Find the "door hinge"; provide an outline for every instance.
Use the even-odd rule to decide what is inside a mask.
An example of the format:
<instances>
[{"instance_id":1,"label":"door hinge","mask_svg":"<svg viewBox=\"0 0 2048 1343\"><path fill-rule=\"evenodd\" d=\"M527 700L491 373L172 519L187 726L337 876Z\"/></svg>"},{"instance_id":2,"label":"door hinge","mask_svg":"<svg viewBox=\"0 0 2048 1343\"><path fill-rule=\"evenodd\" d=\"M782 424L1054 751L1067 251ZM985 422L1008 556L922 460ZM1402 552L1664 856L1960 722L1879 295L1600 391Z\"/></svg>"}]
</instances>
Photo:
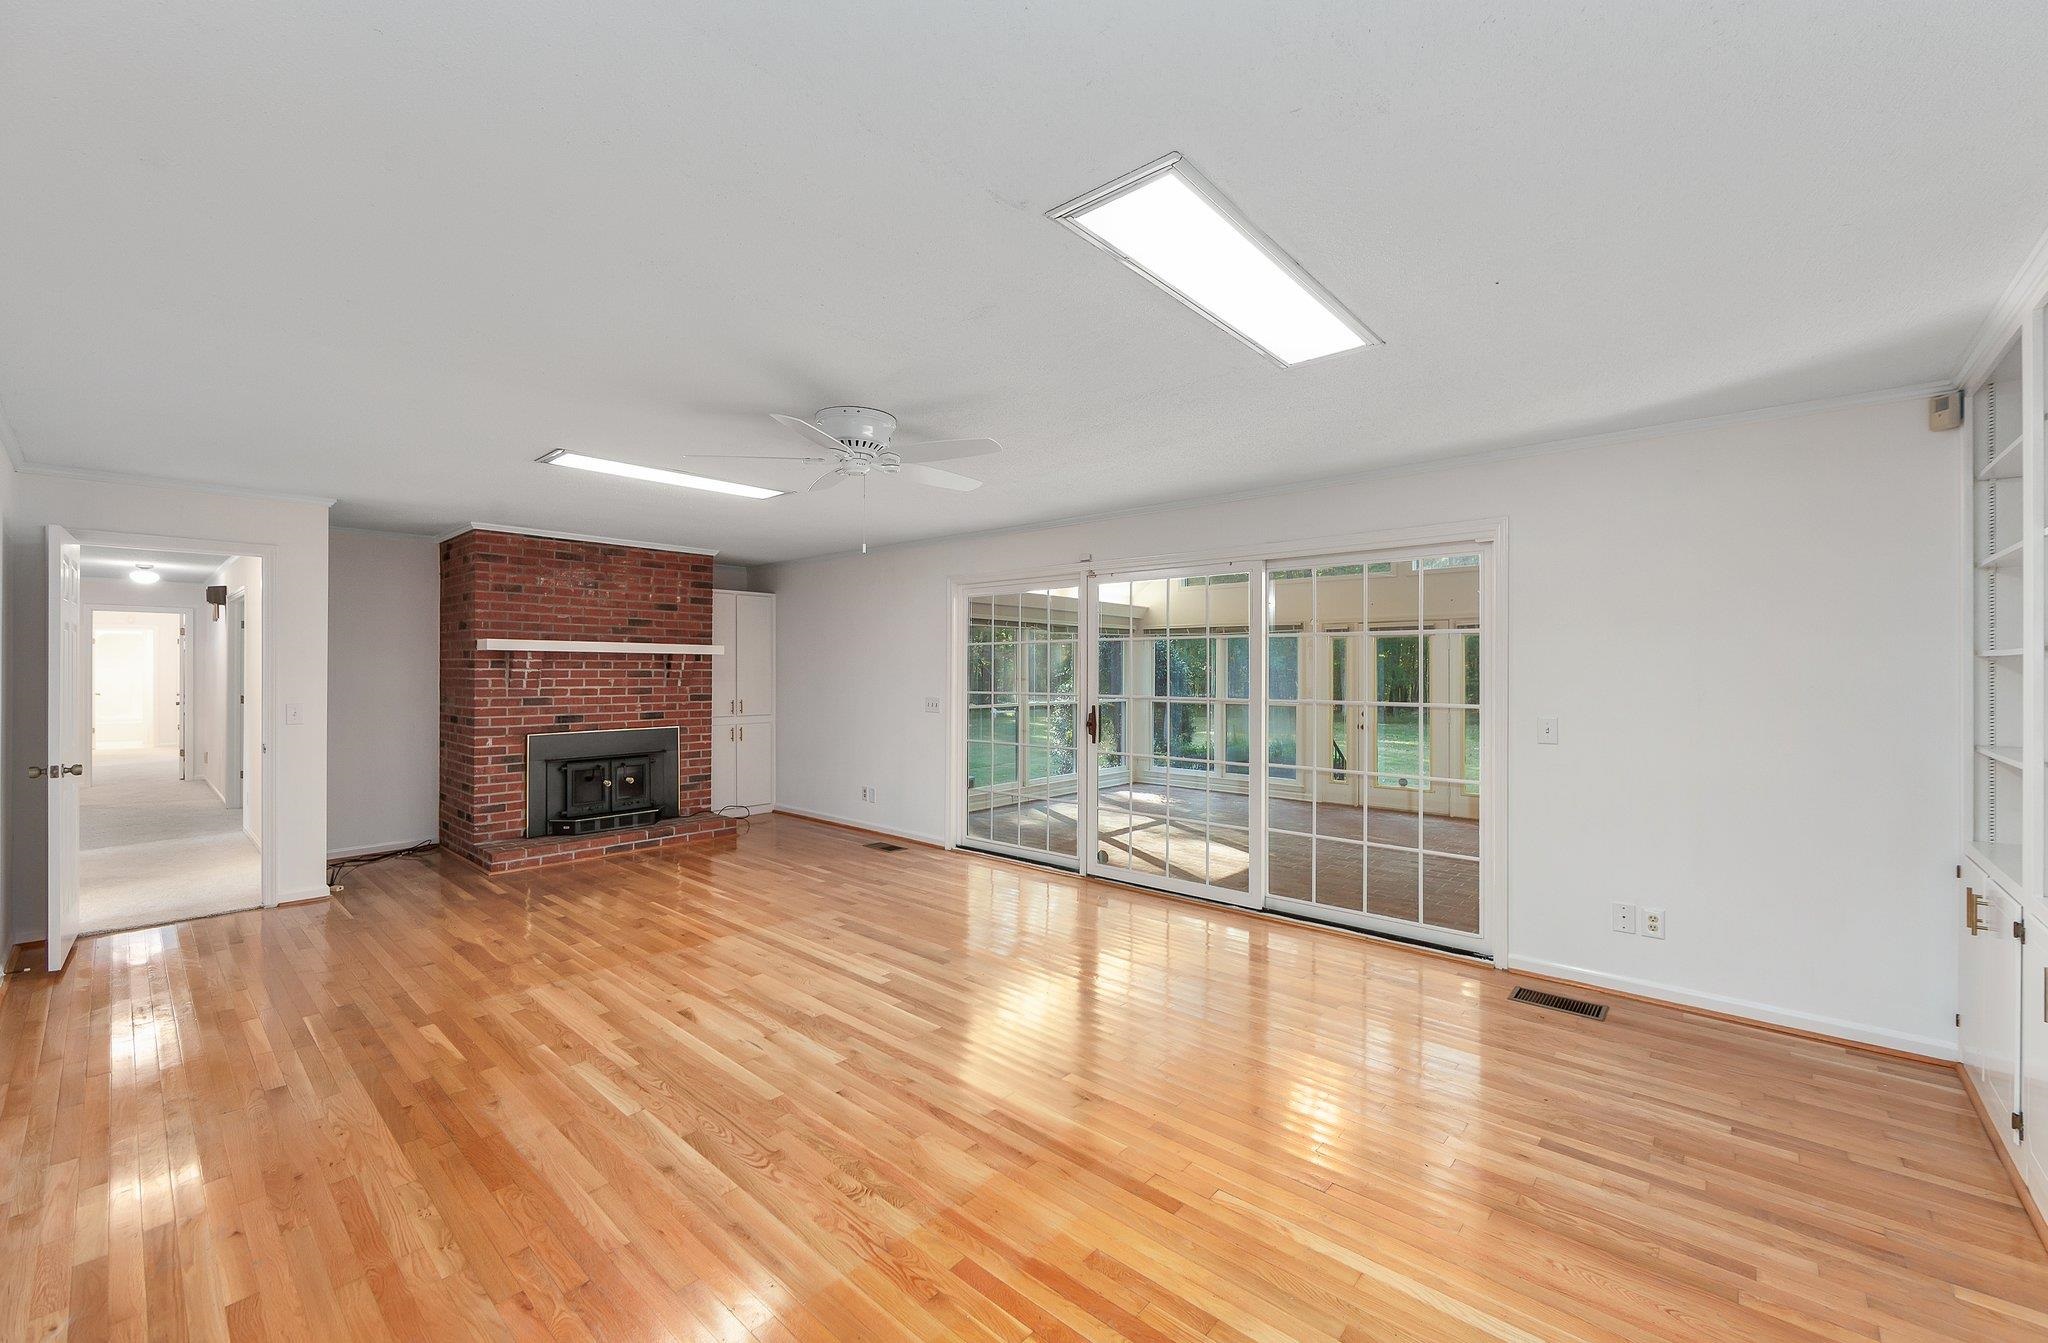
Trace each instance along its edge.
<instances>
[{"instance_id":1,"label":"door hinge","mask_svg":"<svg viewBox=\"0 0 2048 1343\"><path fill-rule=\"evenodd\" d=\"M1955 1027L1960 1028L1962 1024L1962 1014L1958 1012L1955 1015Z\"/></svg>"},{"instance_id":2,"label":"door hinge","mask_svg":"<svg viewBox=\"0 0 2048 1343\"><path fill-rule=\"evenodd\" d=\"M2013 924L2013 936L2019 942L2023 944L2027 941L2026 926L2023 920L2015 920Z\"/></svg>"},{"instance_id":3,"label":"door hinge","mask_svg":"<svg viewBox=\"0 0 2048 1343\"><path fill-rule=\"evenodd\" d=\"M2025 1136L2025 1125L2023 1111L2013 1111L2010 1116L2010 1125L2013 1131L2018 1134L2023 1142Z\"/></svg>"},{"instance_id":4,"label":"door hinge","mask_svg":"<svg viewBox=\"0 0 2048 1343\"><path fill-rule=\"evenodd\" d=\"M1960 880L1962 876L1962 864L1957 864L1955 868L1955 875L1956 879Z\"/></svg>"}]
</instances>

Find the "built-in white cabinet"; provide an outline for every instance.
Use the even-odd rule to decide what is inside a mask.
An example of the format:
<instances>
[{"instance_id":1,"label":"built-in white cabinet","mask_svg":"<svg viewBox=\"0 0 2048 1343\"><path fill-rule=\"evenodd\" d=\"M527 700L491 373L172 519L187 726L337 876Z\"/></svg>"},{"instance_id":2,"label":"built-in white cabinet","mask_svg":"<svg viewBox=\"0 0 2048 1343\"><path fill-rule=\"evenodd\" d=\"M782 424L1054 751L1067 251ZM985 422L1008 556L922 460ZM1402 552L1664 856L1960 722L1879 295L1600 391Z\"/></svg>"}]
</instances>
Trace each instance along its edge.
<instances>
[{"instance_id":1,"label":"built-in white cabinet","mask_svg":"<svg viewBox=\"0 0 2048 1343\"><path fill-rule=\"evenodd\" d=\"M775 681L775 599L773 595L719 590L713 592L713 643L724 647L725 653L713 660L714 718L766 718L774 715Z\"/></svg>"},{"instance_id":2,"label":"built-in white cabinet","mask_svg":"<svg viewBox=\"0 0 2048 1343\"><path fill-rule=\"evenodd\" d=\"M756 811L772 809L775 794L774 717L776 665L775 658L775 597L771 594L716 590L713 594L713 642L725 649L711 660L713 697L711 791L713 808L743 807Z\"/></svg>"},{"instance_id":3,"label":"built-in white cabinet","mask_svg":"<svg viewBox=\"0 0 2048 1343\"><path fill-rule=\"evenodd\" d=\"M2048 916L2033 921L2022 947L2020 978L2020 1113L2033 1116L2036 1122L2048 1126ZM2018 1142L2021 1169L2040 1206L2048 1207L2048 1132L2035 1132L2028 1141Z\"/></svg>"},{"instance_id":4,"label":"built-in white cabinet","mask_svg":"<svg viewBox=\"0 0 2048 1343\"><path fill-rule=\"evenodd\" d=\"M773 719L754 718L714 724L712 747L712 807L740 806L756 810L772 808L774 800L775 755Z\"/></svg>"},{"instance_id":5,"label":"built-in white cabinet","mask_svg":"<svg viewBox=\"0 0 2048 1343\"><path fill-rule=\"evenodd\" d=\"M2044 470L2043 311L2025 311L1972 361L1965 384L1965 485L1969 498L1970 682L1965 711L1968 793L1957 899L1960 950L1957 1016L1959 1058L2000 1142L2013 1157L2037 1204L2048 1207L2048 963L2048 785L2048 585L2041 580L2048 557L2048 470Z\"/></svg>"},{"instance_id":6,"label":"built-in white cabinet","mask_svg":"<svg viewBox=\"0 0 2048 1343\"><path fill-rule=\"evenodd\" d=\"M2025 915L2023 906L1975 863L1965 863L1962 882L1963 922L1959 1053L1992 1119L2003 1126L1999 1137L2017 1153L2021 1131L2008 1117L2023 1112L2021 1090L2023 1019L2022 1001Z\"/></svg>"}]
</instances>

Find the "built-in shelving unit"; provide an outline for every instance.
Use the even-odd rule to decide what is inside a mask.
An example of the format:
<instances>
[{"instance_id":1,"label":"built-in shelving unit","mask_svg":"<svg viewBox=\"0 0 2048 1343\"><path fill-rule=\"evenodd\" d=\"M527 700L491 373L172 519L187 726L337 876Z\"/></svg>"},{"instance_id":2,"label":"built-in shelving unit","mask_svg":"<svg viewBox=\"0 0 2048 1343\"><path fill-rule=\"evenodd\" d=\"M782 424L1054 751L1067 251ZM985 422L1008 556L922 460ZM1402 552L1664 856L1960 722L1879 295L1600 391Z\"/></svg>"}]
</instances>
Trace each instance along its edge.
<instances>
[{"instance_id":1,"label":"built-in shelving unit","mask_svg":"<svg viewBox=\"0 0 2048 1343\"><path fill-rule=\"evenodd\" d=\"M1971 682L1967 718L1967 817L1955 908L1960 948L1957 1046L1967 1077L1992 1121L1992 1139L2005 1146L2038 1202L2048 1202L2048 927L2043 878L2048 861L2048 641L2048 470L2044 470L2043 313L2039 308L2019 315L2000 348L1969 370L1966 396Z\"/></svg>"},{"instance_id":2,"label":"built-in shelving unit","mask_svg":"<svg viewBox=\"0 0 2048 1343\"><path fill-rule=\"evenodd\" d=\"M2005 861L1996 865L2024 874L2028 847L2025 792L2028 757L2028 663L2028 603L2038 585L2031 581L2030 554L2039 550L2042 523L2031 517L2027 489L2039 484L2029 472L2029 437L2024 431L2021 344L2016 338L1987 378L1968 392L1972 487L1974 705L1970 847L1984 854L1998 853Z\"/></svg>"}]
</instances>

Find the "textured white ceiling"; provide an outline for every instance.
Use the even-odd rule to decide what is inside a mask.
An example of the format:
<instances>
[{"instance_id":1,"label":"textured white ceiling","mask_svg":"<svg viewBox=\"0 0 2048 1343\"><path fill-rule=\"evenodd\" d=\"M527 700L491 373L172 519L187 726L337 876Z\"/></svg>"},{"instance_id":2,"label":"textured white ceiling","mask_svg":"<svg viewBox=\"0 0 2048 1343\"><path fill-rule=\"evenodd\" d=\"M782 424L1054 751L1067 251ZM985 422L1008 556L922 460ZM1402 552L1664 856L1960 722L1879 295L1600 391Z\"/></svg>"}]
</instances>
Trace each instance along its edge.
<instances>
[{"instance_id":1,"label":"textured white ceiling","mask_svg":"<svg viewBox=\"0 0 2048 1343\"><path fill-rule=\"evenodd\" d=\"M841 550L859 537L852 491L749 503L534 466L556 445L674 466L688 453L788 446L764 416L851 400L895 411L908 438L992 435L1006 444L975 495L881 486L869 511L880 540L980 529L1365 470L1379 464L1890 388L1946 377L2048 219L2048 5L2015 3L1446 3L1026 5L547 3L536 0L305 0L286 6L15 0L0 23L0 401L26 460L335 496L337 523L427 531L473 519L715 547L739 562ZM1042 216L1052 205L1177 148L1388 342L1294 370L1275 369ZM806 467L722 466L720 472L789 488Z\"/></svg>"},{"instance_id":2,"label":"textured white ceiling","mask_svg":"<svg viewBox=\"0 0 2048 1343\"><path fill-rule=\"evenodd\" d=\"M81 549L80 572L87 579L125 578L137 563L153 563L165 582L201 583L215 572L232 557L182 552L128 549L85 545Z\"/></svg>"}]
</instances>

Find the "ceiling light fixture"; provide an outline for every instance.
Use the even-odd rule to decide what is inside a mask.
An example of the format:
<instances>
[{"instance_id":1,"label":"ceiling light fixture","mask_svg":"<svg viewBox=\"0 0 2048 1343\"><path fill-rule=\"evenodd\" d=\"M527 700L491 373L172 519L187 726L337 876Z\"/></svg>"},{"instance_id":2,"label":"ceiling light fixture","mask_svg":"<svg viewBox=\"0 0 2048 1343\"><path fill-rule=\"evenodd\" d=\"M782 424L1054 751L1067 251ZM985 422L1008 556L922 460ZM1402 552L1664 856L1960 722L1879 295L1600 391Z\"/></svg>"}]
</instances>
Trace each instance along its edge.
<instances>
[{"instance_id":1,"label":"ceiling light fixture","mask_svg":"<svg viewBox=\"0 0 2048 1343\"><path fill-rule=\"evenodd\" d=\"M1047 215L1098 246L1224 330L1286 367L1382 342L1175 152L1059 207Z\"/></svg>"},{"instance_id":2,"label":"ceiling light fixture","mask_svg":"<svg viewBox=\"0 0 2048 1343\"><path fill-rule=\"evenodd\" d=\"M773 498L787 492L598 457L558 449L542 455L538 460L543 463L652 482L755 499Z\"/></svg>"},{"instance_id":3,"label":"ceiling light fixture","mask_svg":"<svg viewBox=\"0 0 2048 1343\"><path fill-rule=\"evenodd\" d=\"M151 563L136 563L128 575L130 580L136 583L146 585L155 584L161 581L161 575L156 572L155 565Z\"/></svg>"}]
</instances>

